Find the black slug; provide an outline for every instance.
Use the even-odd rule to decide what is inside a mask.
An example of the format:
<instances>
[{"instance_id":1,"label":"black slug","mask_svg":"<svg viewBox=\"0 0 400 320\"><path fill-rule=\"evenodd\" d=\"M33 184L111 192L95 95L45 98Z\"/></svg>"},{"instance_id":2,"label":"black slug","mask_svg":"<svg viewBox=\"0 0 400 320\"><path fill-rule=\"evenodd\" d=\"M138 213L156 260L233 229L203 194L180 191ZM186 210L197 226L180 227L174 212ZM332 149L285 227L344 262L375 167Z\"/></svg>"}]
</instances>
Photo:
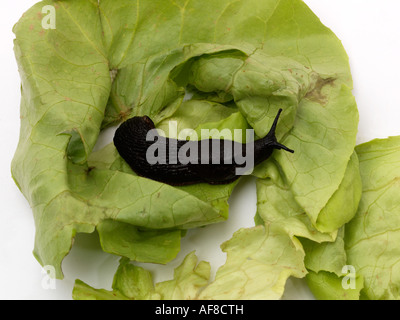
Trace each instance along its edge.
<instances>
[{"instance_id":1,"label":"black slug","mask_svg":"<svg viewBox=\"0 0 400 320\"><path fill-rule=\"evenodd\" d=\"M295 152L276 141L275 132L282 108L276 117L270 132L263 138L250 143L244 144L228 140L211 139L198 141L191 141L172 139L161 136L154 131L155 125L148 116L131 118L122 124L117 130L114 137L114 143L120 155L138 175L174 186L181 186L202 183L206 183L214 185L231 183L239 178L238 170L245 170L249 164L251 169L270 157L274 149L282 149L292 153Z\"/></svg>"}]
</instances>

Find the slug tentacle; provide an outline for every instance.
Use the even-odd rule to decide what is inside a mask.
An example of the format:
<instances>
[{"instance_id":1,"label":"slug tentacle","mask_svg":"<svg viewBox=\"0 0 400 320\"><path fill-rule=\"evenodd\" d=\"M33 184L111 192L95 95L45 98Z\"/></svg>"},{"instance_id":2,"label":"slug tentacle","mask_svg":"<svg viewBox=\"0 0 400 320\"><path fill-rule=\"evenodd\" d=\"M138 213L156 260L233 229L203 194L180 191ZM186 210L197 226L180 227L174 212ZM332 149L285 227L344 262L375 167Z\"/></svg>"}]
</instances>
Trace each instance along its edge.
<instances>
[{"instance_id":1,"label":"slug tentacle","mask_svg":"<svg viewBox=\"0 0 400 320\"><path fill-rule=\"evenodd\" d=\"M139 176L176 186L204 183L215 185L232 183L240 177L237 173L239 169L247 168L247 160L251 158L252 168L269 158L275 149L281 149L293 153L294 151L279 143L276 138L275 133L282 110L280 109L268 134L263 138L252 143L252 148L246 148L250 145L224 140L219 140L185 141L167 138L152 132L154 139L148 139L148 133L155 128L153 121L148 116L131 118L122 124L117 130L114 137L114 143L121 156ZM149 151L154 151L153 154L157 161L149 158ZM184 154L185 160L179 159L178 154ZM191 154L192 150L198 151L197 155ZM194 163L187 159L195 159ZM213 150L215 144L219 146ZM236 161L236 155L240 160Z\"/></svg>"},{"instance_id":2,"label":"slug tentacle","mask_svg":"<svg viewBox=\"0 0 400 320\"><path fill-rule=\"evenodd\" d=\"M277 116L276 116L272 126L269 132L266 136L265 138L273 140L277 141L276 140L276 131L278 122L280 118L281 114L283 111L283 109L279 109Z\"/></svg>"},{"instance_id":3,"label":"slug tentacle","mask_svg":"<svg viewBox=\"0 0 400 320\"><path fill-rule=\"evenodd\" d=\"M276 130L281 114L283 110L281 108L278 113L268 134L263 138L254 142L254 152L255 166L263 162L269 158L272 154L273 150L277 149L278 150L284 150L291 153L295 152L277 141L276 134Z\"/></svg>"},{"instance_id":4,"label":"slug tentacle","mask_svg":"<svg viewBox=\"0 0 400 320\"><path fill-rule=\"evenodd\" d=\"M280 109L269 132L265 138L263 139L267 139L270 141L270 145L277 149L281 150L282 149L288 152L293 153L294 153L294 150L290 149L287 147L281 144L277 141L276 134L276 130L279 119L283 110L284 109Z\"/></svg>"},{"instance_id":5,"label":"slug tentacle","mask_svg":"<svg viewBox=\"0 0 400 320\"><path fill-rule=\"evenodd\" d=\"M281 144L276 141L277 142L275 142L271 145L276 149L280 150L284 150L288 152L292 153L296 152L294 150L290 149L287 147Z\"/></svg>"}]
</instances>

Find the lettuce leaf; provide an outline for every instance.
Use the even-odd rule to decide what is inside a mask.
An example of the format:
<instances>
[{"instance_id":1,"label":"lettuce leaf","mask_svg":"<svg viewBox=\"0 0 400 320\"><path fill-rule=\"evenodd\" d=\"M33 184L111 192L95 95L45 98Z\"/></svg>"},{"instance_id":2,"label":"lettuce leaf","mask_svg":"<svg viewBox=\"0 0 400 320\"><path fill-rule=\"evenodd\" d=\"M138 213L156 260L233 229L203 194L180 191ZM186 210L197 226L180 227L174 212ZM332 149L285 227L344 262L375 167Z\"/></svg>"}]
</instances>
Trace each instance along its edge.
<instances>
[{"instance_id":1,"label":"lettuce leaf","mask_svg":"<svg viewBox=\"0 0 400 320\"><path fill-rule=\"evenodd\" d=\"M351 274L352 270L348 264L347 253L346 255L344 240L345 229L344 227L339 230L337 238L334 242L330 242L318 243L308 239L301 239L306 255L305 262L308 272L306 278L308 286L316 298L320 300L360 300L361 291L364 287L364 279L362 275L358 274Z\"/></svg>"},{"instance_id":2,"label":"lettuce leaf","mask_svg":"<svg viewBox=\"0 0 400 320\"><path fill-rule=\"evenodd\" d=\"M154 74L142 71L147 66L146 54L156 54L161 47L168 50L190 43L204 43L229 45L247 55L245 59L237 52L232 52L202 57L191 64L192 76L186 82L208 95L231 97L259 136L265 135L272 122L278 108L283 107L285 111L278 134L285 144L295 146L295 156L277 153L275 157L296 200L309 216L315 226L322 232L336 231L336 226L318 222L319 216L341 184L347 170L355 147L358 124L357 107L351 92L352 82L348 58L339 40L307 7L303 2L294 0L271 0L267 1L251 0L247 1L222 1L161 3L157 1L144 1L139 4L129 1L100 1L100 7L104 20L108 22L106 29L107 39L115 58L112 63L118 71L107 110L115 115L115 121L119 121L129 107L134 109L142 103L131 93L143 86L132 80L133 74ZM161 35L153 41L145 41L145 29ZM352 208L347 208L347 219L356 213ZM359 193L359 185L355 185L353 193ZM130 31L129 39L123 34L126 30ZM164 25L152 21L166 21ZM157 10L161 4L164 11ZM170 61L164 57L161 61ZM121 16L124 23L120 23Z\"/></svg>"},{"instance_id":3,"label":"lettuce leaf","mask_svg":"<svg viewBox=\"0 0 400 320\"><path fill-rule=\"evenodd\" d=\"M241 253L241 260L228 259L215 281L203 293L212 296L224 296L218 287L227 280L239 277L250 281L237 281L232 297L279 297L289 275L304 276L302 261L304 255L296 235L320 241L334 241L336 231L354 215L360 190L358 164L354 151L358 120L357 107L351 92L352 84L348 58L340 42L300 0L239 0L167 1L93 0L55 1L45 0L32 7L15 26L15 52L22 81L21 120L20 141L12 165L13 178L32 207L36 228L34 255L42 265L54 265L58 278L62 278L61 262L70 249L76 233L98 230L102 246L105 251L143 262L166 263L176 256L183 230L224 221L228 216L228 199L235 185L219 186L202 185L176 188L136 176L121 159L113 146L93 152L101 130L135 115L149 115L161 129L174 119L180 127L244 129L252 126L259 137L268 131L279 108L285 108L277 133L279 140L296 150L296 154L275 153L271 161L260 166L254 174L264 178L258 184L260 226L239 232L223 248L230 255ZM41 8L45 5L54 5L57 16L57 29L43 30ZM251 246L247 250L236 243L247 233L260 245L261 253ZM248 275L242 270L249 268L261 272L272 272L263 289L257 286L261 274ZM292 216L280 218L281 212L274 212L280 199L287 199ZM266 257L263 252L273 245L292 255ZM273 163L279 178L270 179L269 163ZM184 102L187 89L194 91L193 100ZM271 266L278 261L279 268L273 271ZM354 195L351 205L343 204ZM286 227L283 222L286 218L291 221Z\"/></svg>"},{"instance_id":4,"label":"lettuce leaf","mask_svg":"<svg viewBox=\"0 0 400 320\"><path fill-rule=\"evenodd\" d=\"M359 275L355 278L354 282L355 282L354 288L345 288L343 285L343 281L350 281L345 279L344 276L340 277L333 273L330 273L325 271L321 271L317 273L310 271L307 277L307 282L311 290L315 296L319 300L360 300L360 292L364 285L363 281L363 277Z\"/></svg>"},{"instance_id":5,"label":"lettuce leaf","mask_svg":"<svg viewBox=\"0 0 400 320\"><path fill-rule=\"evenodd\" d=\"M39 3L26 13L15 27L15 50L22 80L21 125L21 137L12 165L13 177L33 209L36 226L34 255L41 264L54 266L58 278L62 278L61 263L71 247L73 238L77 232L91 233L103 221L113 220L124 229L131 227L157 230L175 228L182 229L191 228L221 221L227 218L227 209L223 198L214 206L184 191L128 173L103 166L99 168L91 166L88 160L99 135L111 86L108 64L103 44L97 2L83 1L61 1L56 3L58 27L55 31L42 31L37 13L46 2ZM112 252L122 254L115 243L106 244L107 240L115 242L116 238L111 239L105 228L99 228L103 247ZM157 233L150 231L151 241L166 241ZM130 243L129 238L124 239L124 245L135 246L135 241ZM82 17L79 21L87 21L83 27L73 17ZM152 262L165 263L165 256L156 262L153 254ZM175 232L175 245L173 251L177 251L177 232ZM97 161L96 156L91 156L92 160ZM130 259L136 255L130 252ZM33 43L36 50L31 50ZM28 31L29 37L24 36ZM168 238L170 234L164 233Z\"/></svg>"},{"instance_id":6,"label":"lettuce leaf","mask_svg":"<svg viewBox=\"0 0 400 320\"><path fill-rule=\"evenodd\" d=\"M198 296L190 296L180 295L178 299L192 298L211 299L274 299L281 297L286 279L290 275L298 277L306 276L310 288L317 299L326 300L390 299L398 299L398 289L396 264L399 256L396 238L398 219L397 211L399 207L397 203L400 147L400 136L382 140L377 140L358 146L356 149L360 162L361 175L363 180L363 192L360 205L355 218L338 231L337 235L321 233L312 228L310 221L285 187L276 167L271 163L269 168L270 178L257 181L259 197L267 200L258 203L258 222L269 221L268 225L238 231L233 238L222 246L228 257L226 264L218 270L215 280L209 284L201 283L202 290ZM101 299L105 290L97 290L85 285L85 290L90 293L92 298ZM176 286L180 281L177 275L168 285ZM356 274L348 274L348 269L343 267L354 268ZM81 284L78 280L74 291L79 292ZM297 240L295 236L301 237L301 243ZM83 298L76 294L75 299ZM168 299L172 295L164 295ZM152 296L158 299L163 297ZM119 295L114 292L114 297ZM306 272L303 263L307 268Z\"/></svg>"},{"instance_id":7,"label":"lettuce leaf","mask_svg":"<svg viewBox=\"0 0 400 320\"><path fill-rule=\"evenodd\" d=\"M286 280L291 276L302 278L307 274L303 263L304 253L299 242L292 239L284 232L278 228L258 226L250 229L243 229L234 234L232 239L223 244L222 248L228 257L225 265L218 270L215 280L210 283L210 264L203 261L199 263L193 251L187 256L179 267L175 269L174 279L153 285L149 272L140 267L128 263L126 259L122 260L114 277L113 292L93 288L79 280L76 280L73 292L73 298L77 300L87 300L92 299L99 300L111 298L116 299L127 299L188 300L198 299L209 300L275 299L280 299L284 291ZM138 295L138 288L147 288ZM122 284L121 290L116 284Z\"/></svg>"},{"instance_id":8,"label":"lettuce leaf","mask_svg":"<svg viewBox=\"0 0 400 320\"><path fill-rule=\"evenodd\" d=\"M360 292L363 287L363 279L361 275L357 275L355 282L356 288L343 288L342 283L347 275L343 274L343 267L347 265L347 257L344 246L344 227L332 232L325 233L317 230L308 216L297 202L282 178L275 164L270 163L266 169L268 179L258 179L257 183L258 207L256 221L261 224L266 223L279 226L293 239L300 242L304 252L304 263L307 269L306 279L311 291L317 299L327 300L336 299L359 299ZM348 169L342 184L320 216L329 216L325 213L328 209L331 213L329 222L332 226L340 227L352 218L360 200L361 194L361 181L358 165L358 158L354 152L352 159L356 170ZM358 190L348 187L350 183L360 186ZM348 191L354 189L356 194Z\"/></svg>"},{"instance_id":9,"label":"lettuce leaf","mask_svg":"<svg viewBox=\"0 0 400 320\"><path fill-rule=\"evenodd\" d=\"M241 229L228 241L221 246L223 251L227 253L227 260L225 264L218 269L215 279L209 286L204 289L200 295L200 299L233 300L276 300L282 297L287 279L292 276L299 278L303 278L307 273L304 266L304 252L299 241L295 238L289 237L287 233L278 226L271 224L272 225L260 226L249 229Z\"/></svg>"},{"instance_id":10,"label":"lettuce leaf","mask_svg":"<svg viewBox=\"0 0 400 320\"><path fill-rule=\"evenodd\" d=\"M184 300L195 299L203 287L207 285L210 275L210 265L202 260L199 264L196 255L192 251L184 260L180 266L175 269L174 276L172 280L161 282L154 285L151 273L143 268L130 264L129 259L121 259L120 264L113 280L112 291L108 291L103 289L94 289L80 280L76 280L73 292L73 298L76 300L174 300Z\"/></svg>"},{"instance_id":11,"label":"lettuce leaf","mask_svg":"<svg viewBox=\"0 0 400 320\"><path fill-rule=\"evenodd\" d=\"M360 159L360 166L363 184L363 196L356 217L346 226L345 241L345 247L349 264L355 267L357 274L364 276L365 286L362 292L363 298L375 300L399 299L400 277L398 263L400 255L399 248L400 204L399 200L400 176L400 137L392 137L387 139L375 140L361 145L355 148Z\"/></svg>"},{"instance_id":12,"label":"lettuce leaf","mask_svg":"<svg viewBox=\"0 0 400 320\"><path fill-rule=\"evenodd\" d=\"M350 299L399 300L399 272L396 266L400 255L398 248L399 208L398 196L399 182L400 137L391 137L387 139L376 140L357 146L356 151L359 158L363 192L356 216L340 231L340 235L335 242L319 244L310 240L302 240L306 255L305 263L309 272L307 279L309 286L317 298L326 299ZM349 275L342 273L345 266L353 270L353 280L356 287L352 289L344 288L343 283Z\"/></svg>"}]
</instances>

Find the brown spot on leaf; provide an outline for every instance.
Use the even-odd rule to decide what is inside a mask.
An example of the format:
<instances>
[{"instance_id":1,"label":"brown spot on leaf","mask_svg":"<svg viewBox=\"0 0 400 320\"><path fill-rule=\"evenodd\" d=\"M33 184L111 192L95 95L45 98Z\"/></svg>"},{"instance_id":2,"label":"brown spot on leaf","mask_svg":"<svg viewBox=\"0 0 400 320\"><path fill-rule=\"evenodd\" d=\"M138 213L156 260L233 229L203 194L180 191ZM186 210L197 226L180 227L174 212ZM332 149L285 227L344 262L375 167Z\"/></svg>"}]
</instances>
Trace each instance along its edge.
<instances>
[{"instance_id":1,"label":"brown spot on leaf","mask_svg":"<svg viewBox=\"0 0 400 320\"><path fill-rule=\"evenodd\" d=\"M326 105L328 101L328 97L323 93L324 86L331 85L331 87L336 79L332 77L331 77L324 79L320 77L318 77L318 79L314 87L311 91L306 94L305 98L323 105Z\"/></svg>"},{"instance_id":2,"label":"brown spot on leaf","mask_svg":"<svg viewBox=\"0 0 400 320\"><path fill-rule=\"evenodd\" d=\"M88 175L96 168L92 166L90 167L88 167L85 171L87 175Z\"/></svg>"}]
</instances>

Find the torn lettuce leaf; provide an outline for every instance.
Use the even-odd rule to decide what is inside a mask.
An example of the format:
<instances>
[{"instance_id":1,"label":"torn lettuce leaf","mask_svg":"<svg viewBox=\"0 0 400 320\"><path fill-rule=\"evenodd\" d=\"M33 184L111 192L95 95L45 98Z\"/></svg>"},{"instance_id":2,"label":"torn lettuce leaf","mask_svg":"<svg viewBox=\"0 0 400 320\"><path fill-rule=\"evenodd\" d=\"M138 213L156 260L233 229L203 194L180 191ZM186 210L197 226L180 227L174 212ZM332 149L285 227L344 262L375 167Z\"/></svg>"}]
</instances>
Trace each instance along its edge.
<instances>
[{"instance_id":1,"label":"torn lettuce leaf","mask_svg":"<svg viewBox=\"0 0 400 320\"><path fill-rule=\"evenodd\" d=\"M194 253L189 253L180 266L175 269L173 280L158 283L154 285L151 273L143 268L131 264L128 259L124 258L120 260L120 264L114 278L111 292L103 289L95 289L77 279L73 291L73 298L76 300L169 300L192 300L199 296L199 291L208 284L210 273L210 265L202 261L198 263L198 259Z\"/></svg>"},{"instance_id":2,"label":"torn lettuce leaf","mask_svg":"<svg viewBox=\"0 0 400 320\"><path fill-rule=\"evenodd\" d=\"M377 300L400 299L400 271L398 262L400 258L399 240L400 234L399 230L400 224L400 202L399 198L400 188L400 137L391 137L387 139L376 140L357 146L356 150L360 160L360 167L363 185L363 196L356 217L346 226L345 239L345 247L348 258L348 263L353 266L358 274L363 276L365 284L362 294L365 299Z\"/></svg>"},{"instance_id":3,"label":"torn lettuce leaf","mask_svg":"<svg viewBox=\"0 0 400 320\"><path fill-rule=\"evenodd\" d=\"M355 288L343 289L342 284L345 276L342 271L347 264L347 258L344 246L344 228L326 233L318 231L308 216L297 202L281 175L275 164L271 162L265 169L265 179L257 179L257 196L258 200L256 221L260 224L266 223L279 226L293 239L299 239L305 253L304 262L307 269L306 279L311 291L317 299L327 300L336 299L358 299L363 285L363 279L359 275L354 281ZM361 184L355 195L348 191L356 188L347 188L348 183L358 184L360 178L357 155L353 154L352 161L356 169L352 175L350 168L341 186L333 197L339 199L338 203L334 200L328 202L329 209L323 209L334 213L330 218L331 228L341 226L352 218L361 196Z\"/></svg>"},{"instance_id":4,"label":"torn lettuce leaf","mask_svg":"<svg viewBox=\"0 0 400 320\"><path fill-rule=\"evenodd\" d=\"M94 289L80 280L76 280L72 293L73 299L78 300L147 300L158 299L161 297L154 292L154 286L151 273L130 263L128 258L121 258L119 267L114 277L112 285L113 292L102 289Z\"/></svg>"},{"instance_id":5,"label":"torn lettuce leaf","mask_svg":"<svg viewBox=\"0 0 400 320\"><path fill-rule=\"evenodd\" d=\"M232 52L227 55L206 56L191 63L192 74L188 83L204 92L203 96L230 97L260 137L267 132L279 107L284 107L285 111L278 134L279 138L290 130L282 143L295 146L295 156L277 153L276 157L297 201L316 225L320 214L341 184L354 150L358 125L358 111L351 92L352 82L348 58L340 42L330 29L325 27L303 2L292 0L271 0L267 1L251 0L243 1L196 2L165 4L165 11L156 10L160 4L156 1L145 1L138 4L128 1L101 1L102 15L108 23L106 27L106 38L113 54L113 65L120 70L112 89L113 95L105 112L120 110L123 115L127 107L135 108L142 103L131 95L137 85L132 79L130 68L139 68L142 76L148 60L144 59L147 53L155 54L160 46L168 50L189 43L206 43L230 45L238 48L247 55L246 59L237 52ZM153 42L143 41L145 29L164 35ZM161 24L149 22L167 20L165 14L171 17L165 25L168 30L168 36ZM130 38L120 42L125 30L132 31ZM124 26L119 24L120 15L123 9ZM173 21L179 17L182 25ZM323 223L319 230L326 231ZM117 112L116 122L120 120Z\"/></svg>"},{"instance_id":6,"label":"torn lettuce leaf","mask_svg":"<svg viewBox=\"0 0 400 320\"><path fill-rule=\"evenodd\" d=\"M356 150L359 160L363 191L361 201L356 215L344 228L335 242L331 243L318 244L309 240L302 240L306 253L305 263L310 272L307 276L308 284L317 298L326 299L359 299L382 300L398 300L400 281L397 265L400 255L398 248L399 209L400 205L398 200L400 168L399 162L400 156L400 137L389 137L391 138L374 140L356 147ZM354 289L345 289L352 279L348 279L349 275L343 274L343 267L353 272L353 279Z\"/></svg>"},{"instance_id":7,"label":"torn lettuce leaf","mask_svg":"<svg viewBox=\"0 0 400 320\"><path fill-rule=\"evenodd\" d=\"M317 273L321 271L331 272L339 277L343 274L343 267L347 265L347 256L344 247L344 228L341 228L338 232L338 234L335 241L319 243L302 237L301 242L306 253L305 264L308 270Z\"/></svg>"},{"instance_id":8,"label":"torn lettuce leaf","mask_svg":"<svg viewBox=\"0 0 400 320\"><path fill-rule=\"evenodd\" d=\"M36 227L34 255L41 264L54 266L58 278L62 278L61 262L70 249L74 235L80 232L91 233L104 221L114 220L114 226L121 226L120 238L127 228L139 232L136 228L159 230L175 228L186 229L222 221L227 217L227 198L234 185L223 187L226 192L214 193L220 197L204 201L182 190L115 169L105 168L103 160L90 155L99 134L111 85L108 67L102 43L97 4L85 1L65 2L61 1L56 5L59 30L65 30L62 26L72 25L70 33L62 34L64 47L60 48L57 31L44 31L39 27L41 21L36 14L43 2L32 8L15 27L15 51L22 79L21 126L21 139L12 164L13 177L33 208ZM99 228L102 244L106 251L138 258L137 248L123 249L125 245L136 246L135 242L128 235L122 239L110 235L103 226ZM76 13L79 17L85 10L96 28L85 25L88 30L80 28L72 18ZM150 231L151 242L166 241L155 232ZM178 232L174 233L175 248L168 255L170 261L177 250ZM78 61L77 50L94 53ZM89 158L96 162L103 161L101 168L94 167L84 160ZM155 259L155 252L151 262L166 263L166 258ZM64 50L61 54L48 49L49 45L53 50ZM23 36L28 29L29 39ZM36 49L30 50L33 41ZM86 47L79 42L87 42ZM143 261L143 254L139 259Z\"/></svg>"},{"instance_id":9,"label":"torn lettuce leaf","mask_svg":"<svg viewBox=\"0 0 400 320\"><path fill-rule=\"evenodd\" d=\"M248 229L242 229L235 233L232 238L221 246L222 250L227 253L227 261L217 272L215 279L210 283L210 264L203 261L199 263L194 253L189 254L175 271L173 279L153 285L149 272L141 268L128 263L126 259L122 260L114 279L112 292L93 288L79 280L76 281L72 297L77 300L95 299L100 300L109 297L117 299L132 299L191 300L195 299L212 300L278 299L282 297L287 279L291 276L302 278L307 274L304 265L304 253L300 244L296 239L291 238L278 226L259 226ZM147 289L137 294L139 286ZM115 284L123 284L121 289Z\"/></svg>"},{"instance_id":10,"label":"torn lettuce leaf","mask_svg":"<svg viewBox=\"0 0 400 320\"><path fill-rule=\"evenodd\" d=\"M112 145L97 152L92 152L102 129L136 115L149 115L161 127L169 119L178 119L181 125L191 124L192 129L210 128L215 125L231 129L253 127L260 137L267 132L279 108L285 108L277 133L282 142L297 151L294 155L275 152L273 160L284 181L285 197L292 200L291 207L306 215L310 222L301 221L298 227L304 232L316 231L319 237L330 237L352 214L352 206L336 220L335 209L347 195L342 188L353 188L349 194L357 194L358 183L349 184L347 170L356 175L356 165L352 158L358 122L357 108L351 93L352 81L346 53L337 37L299 0L236 0L176 2L155 1L101 0L50 1L45 0L32 7L15 26L15 51L22 82L20 141L12 165L13 178L32 207L36 229L34 255L41 264L55 266L58 278L62 278L61 263L69 251L76 233L99 231L102 246L105 251L143 261L165 263L176 255L182 230L224 221L228 215L227 201L235 184L224 186L204 185L176 188L136 176L119 156ZM57 29L44 30L41 26L43 5L54 5L57 16ZM294 232L282 235L284 229L275 225L271 227L290 248L295 243ZM196 90L193 101L183 103L187 88ZM146 252L145 247L166 249L164 256ZM195 110L201 115L200 106L208 118L188 120ZM266 294L251 287L248 292L257 297ZM256 228L254 233L261 237L262 232ZM257 172L265 176L262 165ZM280 283L275 296L282 290Z\"/></svg>"},{"instance_id":11,"label":"torn lettuce leaf","mask_svg":"<svg viewBox=\"0 0 400 320\"><path fill-rule=\"evenodd\" d=\"M155 284L155 292L160 294L162 300L193 300L197 298L201 289L207 285L210 277L210 270L211 268L209 263L202 261L198 263L198 260L194 252L193 252L186 256L181 265L174 270L174 278L171 280Z\"/></svg>"},{"instance_id":12,"label":"torn lettuce leaf","mask_svg":"<svg viewBox=\"0 0 400 320\"><path fill-rule=\"evenodd\" d=\"M304 252L300 244L296 238L291 238L279 225L271 224L272 225L260 226L248 229L242 229L235 233L232 238L221 246L222 250L227 253L227 260L225 264L219 268L214 281L201 292L200 299L232 300L277 300L282 297L287 279L292 276L299 278L303 278L307 273L304 266Z\"/></svg>"},{"instance_id":13,"label":"torn lettuce leaf","mask_svg":"<svg viewBox=\"0 0 400 320\"><path fill-rule=\"evenodd\" d=\"M360 201L362 189L357 154L353 153L347 169L346 174L339 188L319 214L318 220L314 222L307 213L300 205L291 191L276 163L270 162L263 165L263 179L259 178L257 181L257 219L261 219L265 223L276 223L281 225L290 235L312 240L319 243L335 241L338 229L351 220L354 216L356 212Z\"/></svg>"},{"instance_id":14,"label":"torn lettuce leaf","mask_svg":"<svg viewBox=\"0 0 400 320\"><path fill-rule=\"evenodd\" d=\"M126 257L133 261L153 263L165 264L173 260L179 254L181 247L182 230L165 231L161 230L141 230L131 224L110 220L102 220L97 226L97 230L100 238L100 243L104 251L110 253Z\"/></svg>"},{"instance_id":15,"label":"torn lettuce leaf","mask_svg":"<svg viewBox=\"0 0 400 320\"><path fill-rule=\"evenodd\" d=\"M312 271L310 271L307 276L307 283L310 289L318 300L360 300L360 292L364 284L362 276L358 275L353 279L351 278L347 279L344 274L341 278L335 274L324 271L320 271L318 274ZM351 283L355 283L352 286Z\"/></svg>"},{"instance_id":16,"label":"torn lettuce leaf","mask_svg":"<svg viewBox=\"0 0 400 320\"><path fill-rule=\"evenodd\" d=\"M344 240L345 229L344 227L339 230L337 238L334 242L317 243L308 239L301 239L306 255L305 262L308 272L306 277L307 283L314 296L319 300L360 300L361 291L364 287L364 279L362 275L357 273L348 263Z\"/></svg>"}]
</instances>

